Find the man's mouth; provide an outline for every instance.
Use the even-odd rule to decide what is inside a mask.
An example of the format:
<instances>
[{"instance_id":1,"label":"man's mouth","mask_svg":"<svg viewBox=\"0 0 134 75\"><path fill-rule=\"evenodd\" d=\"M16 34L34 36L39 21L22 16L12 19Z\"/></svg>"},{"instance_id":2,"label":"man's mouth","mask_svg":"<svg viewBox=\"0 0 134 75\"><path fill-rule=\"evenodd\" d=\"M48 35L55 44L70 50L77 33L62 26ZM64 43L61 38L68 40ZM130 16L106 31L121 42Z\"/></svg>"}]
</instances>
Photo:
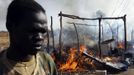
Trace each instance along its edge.
<instances>
[{"instance_id":1,"label":"man's mouth","mask_svg":"<svg viewBox=\"0 0 134 75\"><path fill-rule=\"evenodd\" d=\"M35 46L42 46L42 42L37 42L32 44Z\"/></svg>"},{"instance_id":2,"label":"man's mouth","mask_svg":"<svg viewBox=\"0 0 134 75\"><path fill-rule=\"evenodd\" d=\"M38 47L42 46L43 42L42 44L42 41L35 41L37 42L33 42L33 46L36 47Z\"/></svg>"},{"instance_id":3,"label":"man's mouth","mask_svg":"<svg viewBox=\"0 0 134 75\"><path fill-rule=\"evenodd\" d=\"M35 45L34 43L32 47L37 50L40 50L42 48L42 44L36 44L35 42Z\"/></svg>"}]
</instances>

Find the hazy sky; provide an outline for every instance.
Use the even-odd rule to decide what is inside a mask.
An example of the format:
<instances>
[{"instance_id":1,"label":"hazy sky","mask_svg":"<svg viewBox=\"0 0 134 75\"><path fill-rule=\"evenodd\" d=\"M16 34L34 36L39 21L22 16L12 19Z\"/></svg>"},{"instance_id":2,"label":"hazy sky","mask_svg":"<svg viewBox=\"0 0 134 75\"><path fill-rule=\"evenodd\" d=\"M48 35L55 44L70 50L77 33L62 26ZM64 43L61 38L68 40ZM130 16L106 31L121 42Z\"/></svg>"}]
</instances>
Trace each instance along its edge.
<instances>
[{"instance_id":1,"label":"hazy sky","mask_svg":"<svg viewBox=\"0 0 134 75\"><path fill-rule=\"evenodd\" d=\"M64 13L75 15L77 15L83 17L94 17L95 13L98 11L100 11L106 15L104 16L110 17L114 17L123 16L125 13L127 16L127 23L128 33L129 37L130 32L134 26L134 13L133 15L134 11L134 0L35 0L38 2L46 9L47 13L48 20L49 22L49 26L50 24L50 16L53 16L54 22L54 28L59 28L59 19L58 14L61 10ZM7 8L9 4L12 1L10 0L0 0L0 31L2 30L6 30L5 25L5 20ZM122 24L122 22L119 22L119 24Z\"/></svg>"}]
</instances>

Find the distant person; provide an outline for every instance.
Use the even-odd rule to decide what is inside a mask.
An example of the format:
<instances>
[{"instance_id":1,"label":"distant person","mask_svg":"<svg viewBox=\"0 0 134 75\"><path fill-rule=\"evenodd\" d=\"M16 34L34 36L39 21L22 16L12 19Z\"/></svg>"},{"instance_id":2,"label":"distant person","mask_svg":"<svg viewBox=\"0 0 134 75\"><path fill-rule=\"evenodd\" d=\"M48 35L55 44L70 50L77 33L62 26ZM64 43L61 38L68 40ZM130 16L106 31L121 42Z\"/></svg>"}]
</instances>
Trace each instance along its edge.
<instances>
[{"instance_id":1,"label":"distant person","mask_svg":"<svg viewBox=\"0 0 134 75\"><path fill-rule=\"evenodd\" d=\"M47 22L46 13L42 6L35 1L33 0L16 0L12 1L8 8L8 10L6 20L6 25L8 32L9 30L10 42L10 47L0 53L0 75L57 75L57 70L54 62L50 55L45 52L42 50L41 49L43 44L47 42L44 42L44 38L48 37L47 36L48 27L47 26Z\"/></svg>"}]
</instances>

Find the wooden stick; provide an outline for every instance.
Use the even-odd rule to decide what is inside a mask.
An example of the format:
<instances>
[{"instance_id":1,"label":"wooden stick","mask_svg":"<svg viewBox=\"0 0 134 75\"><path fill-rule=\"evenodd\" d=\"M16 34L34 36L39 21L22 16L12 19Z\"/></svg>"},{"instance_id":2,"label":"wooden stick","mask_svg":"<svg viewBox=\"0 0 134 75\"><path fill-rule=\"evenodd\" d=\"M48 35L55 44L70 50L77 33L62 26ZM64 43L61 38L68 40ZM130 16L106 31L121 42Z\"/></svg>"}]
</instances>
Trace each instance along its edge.
<instances>
[{"instance_id":1,"label":"wooden stick","mask_svg":"<svg viewBox=\"0 0 134 75\"><path fill-rule=\"evenodd\" d=\"M80 52L80 48L79 37L76 25L74 24L73 24L75 29L77 42L78 52Z\"/></svg>"},{"instance_id":2,"label":"wooden stick","mask_svg":"<svg viewBox=\"0 0 134 75\"><path fill-rule=\"evenodd\" d=\"M99 41L98 43L99 45L99 57L101 58L102 55L101 50L101 18L99 18L99 39L98 37Z\"/></svg>"},{"instance_id":3,"label":"wooden stick","mask_svg":"<svg viewBox=\"0 0 134 75\"><path fill-rule=\"evenodd\" d=\"M53 50L55 50L55 43L53 30L53 17L51 15L51 32L53 45Z\"/></svg>"},{"instance_id":4,"label":"wooden stick","mask_svg":"<svg viewBox=\"0 0 134 75\"><path fill-rule=\"evenodd\" d=\"M60 53L60 61L61 59L62 47L62 29L63 31L62 26L62 16L60 16L60 29L59 40L59 44L60 48L59 46L60 51L59 55ZM62 12L59 13L62 14Z\"/></svg>"},{"instance_id":5,"label":"wooden stick","mask_svg":"<svg viewBox=\"0 0 134 75\"><path fill-rule=\"evenodd\" d=\"M49 30L47 30L47 37L48 41L47 46L47 52L51 51L50 50L49 48L50 44L49 35Z\"/></svg>"},{"instance_id":6,"label":"wooden stick","mask_svg":"<svg viewBox=\"0 0 134 75\"><path fill-rule=\"evenodd\" d=\"M125 14L123 18L124 24L124 39L125 45L124 43L125 47L125 50L127 50L127 34L126 21L126 16Z\"/></svg>"},{"instance_id":7,"label":"wooden stick","mask_svg":"<svg viewBox=\"0 0 134 75\"><path fill-rule=\"evenodd\" d=\"M98 25L93 25L80 23L70 22L66 22L69 24L81 25L88 26L96 26Z\"/></svg>"},{"instance_id":8,"label":"wooden stick","mask_svg":"<svg viewBox=\"0 0 134 75\"><path fill-rule=\"evenodd\" d=\"M85 18L74 15L65 14L61 13L59 13L59 16L67 17L72 19L76 19L87 20L98 20L100 18ZM125 16L120 16L122 17L101 17L101 19L121 19Z\"/></svg>"}]
</instances>

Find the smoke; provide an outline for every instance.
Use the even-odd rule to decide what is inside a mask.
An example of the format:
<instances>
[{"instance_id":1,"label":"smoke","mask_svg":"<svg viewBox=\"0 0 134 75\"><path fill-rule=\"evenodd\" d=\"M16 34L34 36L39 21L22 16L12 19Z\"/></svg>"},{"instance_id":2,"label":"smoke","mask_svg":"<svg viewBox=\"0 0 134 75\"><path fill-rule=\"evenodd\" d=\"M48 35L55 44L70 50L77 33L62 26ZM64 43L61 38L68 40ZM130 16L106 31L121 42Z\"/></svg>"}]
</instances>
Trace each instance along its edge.
<instances>
[{"instance_id":1,"label":"smoke","mask_svg":"<svg viewBox=\"0 0 134 75\"><path fill-rule=\"evenodd\" d=\"M95 0L51 0L47 3L47 0L46 3L47 5L46 5L46 9L48 13L47 14L51 16L53 16L54 20L54 29L60 28L59 21L58 13L61 11L66 14L76 15L82 17L91 18L102 17L106 17L110 15L111 17L111 12L112 12L110 8L112 7L108 5L110 5L115 2L111 0L110 1L108 0L103 0L95 2L97 1ZM89 33L94 32L94 36L95 34L97 40L98 35L98 26L95 28L96 27L92 27L92 29L88 29L87 27L80 27L84 29ZM64 27L68 26L69 25L65 23L68 22L72 21L72 20L66 18L62 18L65 20L63 20L64 24L63 22ZM83 22L81 23L86 23L95 25L99 25L98 24L98 21L85 21L87 22ZM109 30L108 24L107 26L102 20L102 23L106 32ZM110 33L104 36L106 36L106 40L107 39L111 38L112 33L110 32ZM113 29L114 28L117 26L110 23ZM77 20L76 20L74 21L72 22L82 22ZM85 32L86 31L81 31L81 32ZM47 9L48 6L49 9ZM120 24L124 25L121 23L120 23ZM119 35L122 36L124 35ZM49 12L50 11L52 12Z\"/></svg>"},{"instance_id":2,"label":"smoke","mask_svg":"<svg viewBox=\"0 0 134 75\"><path fill-rule=\"evenodd\" d=\"M80 23L84 25L77 25L76 23L79 39L81 44L85 44L86 45L91 46L95 45L98 41L98 31L99 33L98 28L99 24L98 26L98 21L88 21L78 20L66 19L67 18L63 19L63 31L62 40L64 45L72 45L73 47L73 44L77 44L78 40L77 42L77 37L75 29L73 25L74 24L70 24L66 23L69 22ZM100 10L97 10L93 15L94 17L92 18L101 17L105 17L106 14ZM59 29L58 29L54 31L56 36L55 37L56 42L57 44L60 42L56 40L59 40ZM88 24L90 26L85 26L84 24ZM107 38L105 39L109 38L109 36L104 38ZM75 15L78 16L80 15ZM109 33L108 35L110 35Z\"/></svg>"},{"instance_id":3,"label":"smoke","mask_svg":"<svg viewBox=\"0 0 134 75\"><path fill-rule=\"evenodd\" d=\"M90 47L92 47L96 44L94 40L94 32L91 31L89 27L88 29L85 25L85 27L83 26L77 26L78 36L80 45L81 44L82 44L86 45ZM78 41L77 40L77 35L75 29L73 25L72 25L68 27L64 27L63 29L62 36L62 41L64 46L71 46L69 47L73 46L77 46ZM58 29L54 31L55 37L55 43L56 45L59 44L59 30Z\"/></svg>"},{"instance_id":4,"label":"smoke","mask_svg":"<svg viewBox=\"0 0 134 75\"><path fill-rule=\"evenodd\" d=\"M105 17L106 15L103 11L99 10L98 9L93 17Z\"/></svg>"}]
</instances>

